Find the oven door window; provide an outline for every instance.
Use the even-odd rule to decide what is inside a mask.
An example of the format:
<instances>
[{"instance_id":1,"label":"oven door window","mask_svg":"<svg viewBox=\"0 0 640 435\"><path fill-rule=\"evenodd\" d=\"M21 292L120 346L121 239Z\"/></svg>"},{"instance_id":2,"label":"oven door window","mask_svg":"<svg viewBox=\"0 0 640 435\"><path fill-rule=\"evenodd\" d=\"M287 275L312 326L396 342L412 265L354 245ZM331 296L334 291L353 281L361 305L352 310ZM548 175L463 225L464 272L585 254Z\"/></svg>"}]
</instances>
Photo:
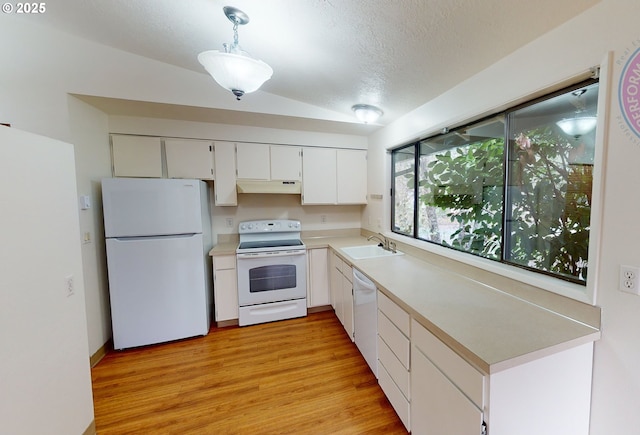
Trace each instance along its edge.
<instances>
[{"instance_id":1,"label":"oven door window","mask_svg":"<svg viewBox=\"0 0 640 435\"><path fill-rule=\"evenodd\" d=\"M249 270L249 289L250 293L256 293L260 292L291 288L295 288L297 283L296 274L296 265L270 265L253 268Z\"/></svg>"}]
</instances>

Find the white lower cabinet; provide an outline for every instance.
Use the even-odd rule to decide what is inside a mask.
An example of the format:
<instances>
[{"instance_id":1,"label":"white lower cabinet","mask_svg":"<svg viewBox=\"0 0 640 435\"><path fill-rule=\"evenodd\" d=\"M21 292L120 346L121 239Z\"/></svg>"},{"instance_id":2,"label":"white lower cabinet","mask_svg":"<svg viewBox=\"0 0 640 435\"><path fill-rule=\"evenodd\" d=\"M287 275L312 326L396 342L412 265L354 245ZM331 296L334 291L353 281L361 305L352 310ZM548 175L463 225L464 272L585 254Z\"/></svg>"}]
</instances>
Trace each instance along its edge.
<instances>
[{"instance_id":1,"label":"white lower cabinet","mask_svg":"<svg viewBox=\"0 0 640 435\"><path fill-rule=\"evenodd\" d=\"M332 251L330 255L330 262L329 266L330 270L330 284L331 304L338 318L343 325L344 322L343 316L342 289L342 272L341 272L343 260L340 258Z\"/></svg>"},{"instance_id":2,"label":"white lower cabinet","mask_svg":"<svg viewBox=\"0 0 640 435\"><path fill-rule=\"evenodd\" d=\"M307 286L307 307L313 307L325 306L330 304L330 298L328 266L328 248L316 248L307 250L307 259L308 263L307 268L308 273Z\"/></svg>"},{"instance_id":3,"label":"white lower cabinet","mask_svg":"<svg viewBox=\"0 0 640 435\"><path fill-rule=\"evenodd\" d=\"M440 342L423 327L412 320L411 377L411 426L413 434L461 434L478 435L482 433L483 424L484 378L482 374L469 365Z\"/></svg>"},{"instance_id":4,"label":"white lower cabinet","mask_svg":"<svg viewBox=\"0 0 640 435\"><path fill-rule=\"evenodd\" d=\"M410 318L408 313L391 300L383 293L378 291L378 372L379 384L406 428L411 431L410 408L411 399L410 370Z\"/></svg>"},{"instance_id":5,"label":"white lower cabinet","mask_svg":"<svg viewBox=\"0 0 640 435\"><path fill-rule=\"evenodd\" d=\"M337 316L344 328L350 339L354 341L353 295L352 276L352 267L331 251L330 260L330 287L331 303Z\"/></svg>"},{"instance_id":6,"label":"white lower cabinet","mask_svg":"<svg viewBox=\"0 0 640 435\"><path fill-rule=\"evenodd\" d=\"M213 257L213 275L215 320L218 322L238 319L238 303L237 280L236 259L236 255L221 255Z\"/></svg>"},{"instance_id":7,"label":"white lower cabinet","mask_svg":"<svg viewBox=\"0 0 640 435\"><path fill-rule=\"evenodd\" d=\"M447 346L416 321L411 319L411 428L413 434L449 434L476 435L485 432L491 435L587 435L589 431L593 346L592 342L569 348L529 362L502 369L488 375L484 375Z\"/></svg>"},{"instance_id":8,"label":"white lower cabinet","mask_svg":"<svg viewBox=\"0 0 640 435\"><path fill-rule=\"evenodd\" d=\"M354 341L354 325L353 302L352 268L344 262L345 267L343 268L342 283L342 298L343 318L344 320L343 325L351 341Z\"/></svg>"}]
</instances>

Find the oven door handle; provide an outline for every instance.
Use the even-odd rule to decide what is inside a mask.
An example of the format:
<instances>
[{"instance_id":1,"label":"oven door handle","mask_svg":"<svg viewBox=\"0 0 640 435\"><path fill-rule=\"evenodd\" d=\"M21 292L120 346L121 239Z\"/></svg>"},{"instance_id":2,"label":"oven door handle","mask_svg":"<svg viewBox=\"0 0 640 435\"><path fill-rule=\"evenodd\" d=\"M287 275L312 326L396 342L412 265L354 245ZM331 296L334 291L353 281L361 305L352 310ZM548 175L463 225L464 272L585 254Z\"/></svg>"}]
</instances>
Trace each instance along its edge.
<instances>
[{"instance_id":1,"label":"oven door handle","mask_svg":"<svg viewBox=\"0 0 640 435\"><path fill-rule=\"evenodd\" d=\"M243 253L237 253L237 259L248 259L269 258L286 256L290 256L305 255L307 250L290 250L288 251L271 251L265 252Z\"/></svg>"}]
</instances>

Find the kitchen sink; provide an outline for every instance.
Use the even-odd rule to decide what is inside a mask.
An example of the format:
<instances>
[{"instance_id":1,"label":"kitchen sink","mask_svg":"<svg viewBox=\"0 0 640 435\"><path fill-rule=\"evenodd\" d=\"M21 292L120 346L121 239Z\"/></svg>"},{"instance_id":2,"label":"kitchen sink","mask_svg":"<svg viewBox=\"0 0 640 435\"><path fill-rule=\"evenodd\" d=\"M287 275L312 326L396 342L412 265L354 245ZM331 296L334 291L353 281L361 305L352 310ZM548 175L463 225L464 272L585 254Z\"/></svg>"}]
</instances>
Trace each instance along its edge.
<instances>
[{"instance_id":1,"label":"kitchen sink","mask_svg":"<svg viewBox=\"0 0 640 435\"><path fill-rule=\"evenodd\" d=\"M363 246L358 246L339 248L346 254L350 257L356 260L361 259L377 257L390 256L403 255L403 253L399 251L394 252L384 249L380 246L376 245L361 245Z\"/></svg>"}]
</instances>

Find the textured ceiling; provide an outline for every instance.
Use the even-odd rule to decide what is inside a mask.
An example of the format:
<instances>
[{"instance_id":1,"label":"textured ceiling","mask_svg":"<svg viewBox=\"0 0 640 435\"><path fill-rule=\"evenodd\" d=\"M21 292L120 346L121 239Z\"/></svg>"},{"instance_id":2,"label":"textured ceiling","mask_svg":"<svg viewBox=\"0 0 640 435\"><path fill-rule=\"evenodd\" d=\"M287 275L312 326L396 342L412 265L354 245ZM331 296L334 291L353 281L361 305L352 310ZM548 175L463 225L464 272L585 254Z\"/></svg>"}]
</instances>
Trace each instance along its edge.
<instances>
[{"instance_id":1,"label":"textured ceiling","mask_svg":"<svg viewBox=\"0 0 640 435\"><path fill-rule=\"evenodd\" d=\"M599 1L595 0L257 0L108 0L64 0L48 6L47 13L40 17L46 24L90 40L205 74L196 57L200 51L221 48L222 43L232 41L232 25L223 14L222 7L228 4L243 10L251 17L248 25L239 27L240 45L254 57L262 59L273 67L274 75L260 90L340 113L349 113L352 105L358 103L374 104L382 108L386 114L378 121L384 125L421 105L541 35L575 16Z\"/></svg>"}]
</instances>

